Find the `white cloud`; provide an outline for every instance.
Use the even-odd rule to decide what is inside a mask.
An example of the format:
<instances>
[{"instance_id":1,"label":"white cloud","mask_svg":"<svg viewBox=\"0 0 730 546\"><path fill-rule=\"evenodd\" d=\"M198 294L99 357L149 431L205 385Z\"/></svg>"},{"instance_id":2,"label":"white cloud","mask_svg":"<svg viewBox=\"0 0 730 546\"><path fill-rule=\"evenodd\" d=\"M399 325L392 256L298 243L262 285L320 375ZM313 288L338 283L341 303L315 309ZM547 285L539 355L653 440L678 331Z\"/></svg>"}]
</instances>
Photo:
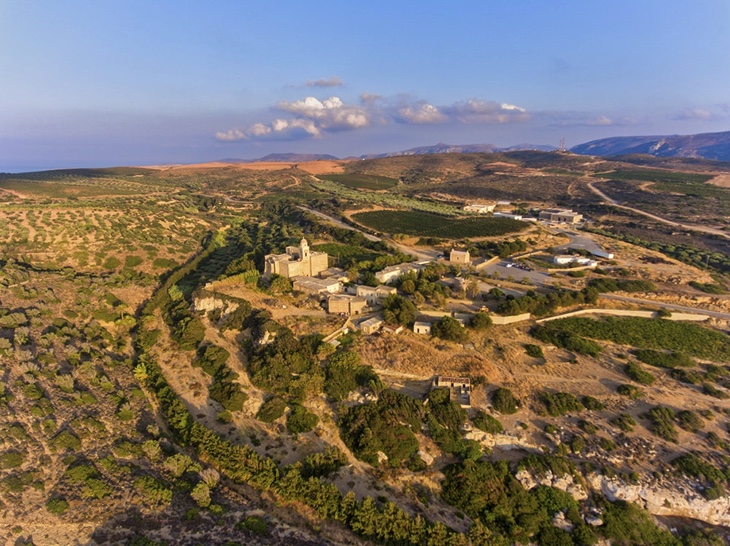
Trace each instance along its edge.
<instances>
[{"instance_id":1,"label":"white cloud","mask_svg":"<svg viewBox=\"0 0 730 546\"><path fill-rule=\"evenodd\" d=\"M588 125L601 126L606 126L613 125L614 123L611 119L606 116L602 115L598 115L594 120L590 121L587 123Z\"/></svg>"},{"instance_id":2,"label":"white cloud","mask_svg":"<svg viewBox=\"0 0 730 546\"><path fill-rule=\"evenodd\" d=\"M366 109L358 106L345 104L339 97L333 96L321 101L314 97L307 97L302 100L292 102L282 101L276 104L277 109L316 121L316 126L321 130L346 130L367 127L370 123L370 117Z\"/></svg>"},{"instance_id":3,"label":"white cloud","mask_svg":"<svg viewBox=\"0 0 730 546\"><path fill-rule=\"evenodd\" d=\"M712 112L706 109L698 108L692 108L694 109L689 109L675 115L672 119L679 120L708 120L712 119L716 117Z\"/></svg>"},{"instance_id":4,"label":"white cloud","mask_svg":"<svg viewBox=\"0 0 730 546\"><path fill-rule=\"evenodd\" d=\"M490 124L500 124L526 121L531 117L524 108L514 105L506 103L499 103L492 101L486 101L474 98L464 101L458 102L443 110L455 119L462 123L471 124L481 123Z\"/></svg>"},{"instance_id":5,"label":"white cloud","mask_svg":"<svg viewBox=\"0 0 730 546\"><path fill-rule=\"evenodd\" d=\"M325 79L311 80L306 82L304 86L311 87L323 88L334 87L339 87L345 84L339 77L335 76L331 76L330 78Z\"/></svg>"},{"instance_id":6,"label":"white cloud","mask_svg":"<svg viewBox=\"0 0 730 546\"><path fill-rule=\"evenodd\" d=\"M216 133L216 139L223 141L233 141L253 139L280 139L321 137L325 133L360 129L375 125L384 125L394 122L412 125L420 125L454 123L473 124L500 124L521 122L530 118L530 114L523 108L509 103L500 103L473 98L446 106L438 106L406 96L402 96L389 100L372 93L363 93L359 98L359 104L349 104L336 95L321 100L311 95L297 101L279 101L273 108L290 116L279 117L268 123L255 123L244 130L236 129Z\"/></svg>"},{"instance_id":7,"label":"white cloud","mask_svg":"<svg viewBox=\"0 0 730 546\"><path fill-rule=\"evenodd\" d=\"M215 132L215 138L220 141L231 142L241 140L246 138L246 136L241 130L237 129L233 129L223 132Z\"/></svg>"},{"instance_id":8,"label":"white cloud","mask_svg":"<svg viewBox=\"0 0 730 546\"><path fill-rule=\"evenodd\" d=\"M440 111L437 107L425 102L421 102L414 105L404 105L397 109L396 118L399 122L414 124L434 124L447 122L449 118Z\"/></svg>"}]
</instances>

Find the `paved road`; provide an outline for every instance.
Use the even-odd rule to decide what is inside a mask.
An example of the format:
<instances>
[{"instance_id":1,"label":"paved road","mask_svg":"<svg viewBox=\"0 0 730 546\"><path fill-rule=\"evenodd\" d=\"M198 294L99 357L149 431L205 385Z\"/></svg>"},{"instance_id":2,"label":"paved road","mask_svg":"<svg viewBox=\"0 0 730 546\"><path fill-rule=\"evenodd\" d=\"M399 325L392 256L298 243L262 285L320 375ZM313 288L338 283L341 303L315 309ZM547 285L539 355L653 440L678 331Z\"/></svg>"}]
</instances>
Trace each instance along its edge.
<instances>
[{"instance_id":1,"label":"paved road","mask_svg":"<svg viewBox=\"0 0 730 546\"><path fill-rule=\"evenodd\" d=\"M555 251L566 250L572 248L585 250L594 254L598 253L607 252L591 238L589 236L581 235L577 233L568 231L560 231L569 237L572 240L567 244L555 247Z\"/></svg>"},{"instance_id":2,"label":"paved road","mask_svg":"<svg viewBox=\"0 0 730 546\"><path fill-rule=\"evenodd\" d=\"M730 240L730 235L719 229L707 227L680 223L660 217L642 210L622 205L617 201L611 198L594 186L595 180L587 183L588 188L600 197L613 206L639 214L640 214L666 224L679 227L686 229L720 236Z\"/></svg>"},{"instance_id":3,"label":"paved road","mask_svg":"<svg viewBox=\"0 0 730 546\"><path fill-rule=\"evenodd\" d=\"M613 294L601 294L600 297L602 298L622 301L626 302L665 308L666 309L690 313L703 314L715 318L726 320L730 320L730 313L726 313L708 310L702 308L679 305L657 301Z\"/></svg>"}]
</instances>

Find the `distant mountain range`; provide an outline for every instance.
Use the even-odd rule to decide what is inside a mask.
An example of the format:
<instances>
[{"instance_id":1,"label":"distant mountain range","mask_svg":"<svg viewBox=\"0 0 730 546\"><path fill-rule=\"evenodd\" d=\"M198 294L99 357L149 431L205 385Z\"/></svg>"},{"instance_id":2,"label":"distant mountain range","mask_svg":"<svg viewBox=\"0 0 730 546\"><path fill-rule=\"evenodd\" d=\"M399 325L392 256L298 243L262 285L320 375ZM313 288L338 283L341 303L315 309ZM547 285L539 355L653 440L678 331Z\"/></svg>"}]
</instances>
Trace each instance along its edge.
<instances>
[{"instance_id":1,"label":"distant mountain range","mask_svg":"<svg viewBox=\"0 0 730 546\"><path fill-rule=\"evenodd\" d=\"M645 136L615 137L600 139L581 144L571 148L571 152L584 155L611 156L633 154L646 154L658 157L673 157L696 158L724 161L730 161L730 131L726 132L706 133L691 135Z\"/></svg>"},{"instance_id":2,"label":"distant mountain range","mask_svg":"<svg viewBox=\"0 0 730 546\"><path fill-rule=\"evenodd\" d=\"M492 153L527 150L535 150L549 152L557 149L552 146L544 145L522 144L505 148L501 148L491 144L478 144L454 145L439 143L434 145L418 147L400 151L377 154L369 154L343 159L372 159L416 155L455 153ZM245 160L233 158L227 158L219 160L220 162L231 163L270 162L303 162L321 160L338 160L343 158L325 154L273 153L257 159Z\"/></svg>"},{"instance_id":3,"label":"distant mountain range","mask_svg":"<svg viewBox=\"0 0 730 546\"><path fill-rule=\"evenodd\" d=\"M552 151L556 149L554 146L524 144L518 145L507 148L501 148L491 144L479 144L453 145L442 143L435 144L437 145L417 147L401 151L378 154L373 154L361 156L357 159L371 159L415 155L441 154L448 153L495 153L508 151L527 150Z\"/></svg>"},{"instance_id":4,"label":"distant mountain range","mask_svg":"<svg viewBox=\"0 0 730 546\"><path fill-rule=\"evenodd\" d=\"M646 154L658 157L698 158L722 161L730 161L730 131L714 133L705 133L693 135L643 136L613 137L595 140L570 148L571 152L582 155L613 156L635 154ZM507 147L498 147L492 144L477 144L455 145L439 143L434 145L417 147L399 151L350 157L345 159L373 159L417 155L457 153L493 153L519 151L539 151L550 152L558 149L553 146L545 145L523 144ZM320 160L337 160L342 158L326 154L273 153L257 159L248 160L234 159L224 159L220 161L229 163L268 162L304 162Z\"/></svg>"}]
</instances>

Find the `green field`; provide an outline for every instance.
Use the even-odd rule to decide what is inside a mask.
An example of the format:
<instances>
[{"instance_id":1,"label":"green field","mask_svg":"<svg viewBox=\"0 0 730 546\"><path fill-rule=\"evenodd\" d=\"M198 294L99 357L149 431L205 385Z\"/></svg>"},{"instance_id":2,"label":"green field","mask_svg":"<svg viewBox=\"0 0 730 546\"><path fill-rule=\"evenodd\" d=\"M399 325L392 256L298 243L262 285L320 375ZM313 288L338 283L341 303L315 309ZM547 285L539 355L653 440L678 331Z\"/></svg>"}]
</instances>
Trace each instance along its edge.
<instances>
[{"instance_id":1,"label":"green field","mask_svg":"<svg viewBox=\"0 0 730 546\"><path fill-rule=\"evenodd\" d=\"M693 356L725 362L730 361L730 336L693 323L677 322L660 319L651 319L632 317L608 317L599 320L577 317L553 320L544 326L548 329L568 332L575 335L594 339L610 341L639 348L658 349L682 352Z\"/></svg>"},{"instance_id":2,"label":"green field","mask_svg":"<svg viewBox=\"0 0 730 546\"><path fill-rule=\"evenodd\" d=\"M368 227L381 232L429 237L437 237L455 239L462 238L496 236L523 231L528 227L527 223L507 218L487 218L471 217L460 219L415 211L404 211L385 210L379 211L364 212L353 215L354 220Z\"/></svg>"},{"instance_id":3,"label":"green field","mask_svg":"<svg viewBox=\"0 0 730 546\"><path fill-rule=\"evenodd\" d=\"M320 175L318 178L338 183L350 188L372 190L385 190L394 187L398 184L398 180L383 176L363 174L333 174L329 175Z\"/></svg>"}]
</instances>

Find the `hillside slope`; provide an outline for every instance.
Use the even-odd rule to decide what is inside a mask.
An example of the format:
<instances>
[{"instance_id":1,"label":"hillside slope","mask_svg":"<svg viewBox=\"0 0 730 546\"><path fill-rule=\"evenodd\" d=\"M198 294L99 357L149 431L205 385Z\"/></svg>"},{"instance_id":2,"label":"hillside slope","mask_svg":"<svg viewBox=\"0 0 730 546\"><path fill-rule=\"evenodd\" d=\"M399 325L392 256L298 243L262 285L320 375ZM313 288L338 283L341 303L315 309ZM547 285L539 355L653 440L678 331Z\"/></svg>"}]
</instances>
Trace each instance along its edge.
<instances>
[{"instance_id":1,"label":"hillside slope","mask_svg":"<svg viewBox=\"0 0 730 546\"><path fill-rule=\"evenodd\" d=\"M725 132L707 133L692 135L646 136L614 137L596 140L581 144L572 148L572 152L585 155L612 156L628 154L646 154L658 157L676 157L701 158L725 161L730 161L730 131Z\"/></svg>"}]
</instances>

